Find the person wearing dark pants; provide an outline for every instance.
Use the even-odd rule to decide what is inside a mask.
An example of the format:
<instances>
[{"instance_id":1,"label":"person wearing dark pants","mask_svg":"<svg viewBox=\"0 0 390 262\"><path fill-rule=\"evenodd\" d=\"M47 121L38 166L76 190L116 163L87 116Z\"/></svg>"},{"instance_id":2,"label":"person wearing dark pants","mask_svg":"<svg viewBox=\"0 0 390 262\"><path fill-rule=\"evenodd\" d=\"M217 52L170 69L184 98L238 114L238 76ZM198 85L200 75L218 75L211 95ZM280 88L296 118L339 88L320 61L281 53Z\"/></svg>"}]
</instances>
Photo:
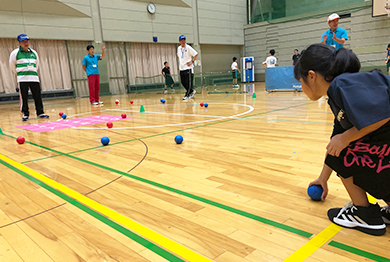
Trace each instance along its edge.
<instances>
[{"instance_id":1,"label":"person wearing dark pants","mask_svg":"<svg viewBox=\"0 0 390 262\"><path fill-rule=\"evenodd\" d=\"M192 74L191 69L186 69L188 70L181 70L180 73L181 82L185 89L186 89L186 93L184 98L182 99L184 100L191 99L196 92L196 91L192 89L192 80L191 82Z\"/></svg>"},{"instance_id":2,"label":"person wearing dark pants","mask_svg":"<svg viewBox=\"0 0 390 262\"><path fill-rule=\"evenodd\" d=\"M22 106L21 110L24 114L25 116L29 116L28 95L29 88L31 90L32 96L34 100L37 115L41 118L47 118L41 116L44 115L44 110L41 95L41 88L39 82L19 82L19 88L22 100Z\"/></svg>"},{"instance_id":3,"label":"person wearing dark pants","mask_svg":"<svg viewBox=\"0 0 390 262\"><path fill-rule=\"evenodd\" d=\"M17 76L17 80L19 87L19 93L21 97L21 111L23 114L22 121L27 121L29 118L28 93L30 88L32 95L35 102L36 112L38 118L49 118L49 116L44 113L44 110L41 95L41 89L38 74L37 72L39 63L39 58L37 52L29 47L29 37L25 34L21 34L17 37L20 47L14 50L10 55L9 64L10 68Z\"/></svg>"},{"instance_id":4,"label":"person wearing dark pants","mask_svg":"<svg viewBox=\"0 0 390 262\"><path fill-rule=\"evenodd\" d=\"M181 81L182 84L186 90L186 94L182 99L186 101L193 98L196 92L193 88L192 83L192 70L194 62L197 58L198 54L192 47L186 44L186 38L183 34L179 38L180 46L179 46L177 51L177 55L179 59L179 65Z\"/></svg>"},{"instance_id":5,"label":"person wearing dark pants","mask_svg":"<svg viewBox=\"0 0 390 262\"><path fill-rule=\"evenodd\" d=\"M164 63L164 68L162 70L162 74L165 79L165 86L164 93L167 94L167 87L169 86L174 93L175 91L173 87L174 85L174 81L171 75L170 70L169 64L166 60Z\"/></svg>"}]
</instances>

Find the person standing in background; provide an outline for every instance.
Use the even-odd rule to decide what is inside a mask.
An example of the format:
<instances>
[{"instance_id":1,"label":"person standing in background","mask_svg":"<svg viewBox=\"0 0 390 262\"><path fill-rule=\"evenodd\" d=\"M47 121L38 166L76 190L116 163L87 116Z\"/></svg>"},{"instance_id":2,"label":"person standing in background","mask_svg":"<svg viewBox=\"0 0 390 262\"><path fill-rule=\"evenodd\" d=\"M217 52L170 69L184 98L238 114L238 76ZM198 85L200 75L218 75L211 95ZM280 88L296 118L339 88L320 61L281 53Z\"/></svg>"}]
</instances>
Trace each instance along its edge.
<instances>
[{"instance_id":1,"label":"person standing in background","mask_svg":"<svg viewBox=\"0 0 390 262\"><path fill-rule=\"evenodd\" d=\"M169 64L166 60L164 63L164 68L162 70L162 75L164 76L165 80L165 88L164 92L166 95L167 91L167 87L170 86L171 90L174 92L173 86L174 84L173 78L171 77Z\"/></svg>"},{"instance_id":2,"label":"person standing in background","mask_svg":"<svg viewBox=\"0 0 390 262\"><path fill-rule=\"evenodd\" d=\"M82 61L83 69L86 73L88 78L89 92L90 103L94 105L103 104L103 102L99 101L100 81L100 75L98 67L98 61L103 59L106 55L105 51L105 47L104 45L100 46L102 47L102 55L95 55L94 52L94 46L92 45L88 45L87 47L88 55L85 56Z\"/></svg>"},{"instance_id":3,"label":"person standing in background","mask_svg":"<svg viewBox=\"0 0 390 262\"><path fill-rule=\"evenodd\" d=\"M186 44L186 38L183 34L179 38L180 45L177 50L177 55L179 59L179 66L181 82L185 89L187 90L185 95L183 98L183 100L187 101L188 99L192 99L196 92L193 88L192 83L192 71L194 62L197 58L198 54L190 45Z\"/></svg>"},{"instance_id":4,"label":"person standing in background","mask_svg":"<svg viewBox=\"0 0 390 262\"><path fill-rule=\"evenodd\" d=\"M238 73L236 72L239 72L240 74L240 72L237 62L237 58L235 57L233 57L233 63L231 65L232 74L233 78L233 87L236 88L240 86L237 83Z\"/></svg>"},{"instance_id":5,"label":"person standing in background","mask_svg":"<svg viewBox=\"0 0 390 262\"><path fill-rule=\"evenodd\" d=\"M297 62L300 56L298 49L295 49L294 51L294 55L292 57L292 65L295 65Z\"/></svg>"},{"instance_id":6,"label":"person standing in background","mask_svg":"<svg viewBox=\"0 0 390 262\"><path fill-rule=\"evenodd\" d=\"M273 49L271 49L269 54L271 55L267 57L266 62L265 60L262 64L268 68L275 67L275 66L277 62L277 60L275 56L274 57L275 53L275 50Z\"/></svg>"},{"instance_id":7,"label":"person standing in background","mask_svg":"<svg viewBox=\"0 0 390 262\"><path fill-rule=\"evenodd\" d=\"M41 95L41 88L38 73L39 60L38 53L34 50L30 48L29 37L25 34L20 34L17 38L19 44L19 48L13 50L10 55L9 64L10 68L17 76L17 80L19 87L19 93L21 97L21 111L23 114L22 121L27 121L29 118L28 93L30 87L30 89L35 103L36 113L38 118L49 118L49 116L44 113L44 110Z\"/></svg>"},{"instance_id":8,"label":"person standing in background","mask_svg":"<svg viewBox=\"0 0 390 262\"><path fill-rule=\"evenodd\" d=\"M336 13L334 13L329 16L327 21L330 28L322 34L321 39L321 43L324 44L334 47L337 50L343 47L345 41L349 39L348 38L347 32L345 29L341 28L338 27L339 21L340 16Z\"/></svg>"}]
</instances>

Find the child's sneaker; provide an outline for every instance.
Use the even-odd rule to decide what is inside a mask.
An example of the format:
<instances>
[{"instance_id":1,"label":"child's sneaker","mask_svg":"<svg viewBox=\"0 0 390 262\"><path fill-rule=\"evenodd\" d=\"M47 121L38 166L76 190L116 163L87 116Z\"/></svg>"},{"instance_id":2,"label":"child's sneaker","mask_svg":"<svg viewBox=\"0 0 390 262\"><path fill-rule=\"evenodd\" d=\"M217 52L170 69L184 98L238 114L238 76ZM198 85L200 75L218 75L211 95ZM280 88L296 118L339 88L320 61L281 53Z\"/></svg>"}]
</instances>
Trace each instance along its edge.
<instances>
[{"instance_id":1,"label":"child's sneaker","mask_svg":"<svg viewBox=\"0 0 390 262\"><path fill-rule=\"evenodd\" d=\"M183 100L187 101L185 100L188 100L188 98L189 97L185 96L184 95Z\"/></svg>"},{"instance_id":2,"label":"child's sneaker","mask_svg":"<svg viewBox=\"0 0 390 262\"><path fill-rule=\"evenodd\" d=\"M378 236L382 235L386 233L386 226L383 221L380 208L378 204L372 205L371 203L369 207L364 207L356 206L351 202L350 202L343 207L345 208L336 208L328 210L328 216L331 221L341 226L348 228L353 228L368 234Z\"/></svg>"},{"instance_id":3,"label":"child's sneaker","mask_svg":"<svg viewBox=\"0 0 390 262\"><path fill-rule=\"evenodd\" d=\"M23 114L22 121L28 121L29 120L29 116L24 115Z\"/></svg>"},{"instance_id":4,"label":"child's sneaker","mask_svg":"<svg viewBox=\"0 0 390 262\"><path fill-rule=\"evenodd\" d=\"M389 224L390 224L390 207L388 206L382 206L380 210L384 223Z\"/></svg>"}]
</instances>

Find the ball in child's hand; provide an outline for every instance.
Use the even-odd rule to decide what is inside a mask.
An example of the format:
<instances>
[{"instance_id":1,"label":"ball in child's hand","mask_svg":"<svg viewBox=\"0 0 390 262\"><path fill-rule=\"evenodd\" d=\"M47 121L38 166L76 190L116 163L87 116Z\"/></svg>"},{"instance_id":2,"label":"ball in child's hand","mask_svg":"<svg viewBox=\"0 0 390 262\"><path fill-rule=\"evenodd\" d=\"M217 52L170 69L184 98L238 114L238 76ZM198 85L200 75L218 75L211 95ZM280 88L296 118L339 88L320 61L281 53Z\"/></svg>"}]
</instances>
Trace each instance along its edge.
<instances>
[{"instance_id":1,"label":"ball in child's hand","mask_svg":"<svg viewBox=\"0 0 390 262\"><path fill-rule=\"evenodd\" d=\"M321 185L313 185L308 187L307 192L311 199L315 201L319 201L321 200L322 192L323 194L323 189Z\"/></svg>"}]
</instances>

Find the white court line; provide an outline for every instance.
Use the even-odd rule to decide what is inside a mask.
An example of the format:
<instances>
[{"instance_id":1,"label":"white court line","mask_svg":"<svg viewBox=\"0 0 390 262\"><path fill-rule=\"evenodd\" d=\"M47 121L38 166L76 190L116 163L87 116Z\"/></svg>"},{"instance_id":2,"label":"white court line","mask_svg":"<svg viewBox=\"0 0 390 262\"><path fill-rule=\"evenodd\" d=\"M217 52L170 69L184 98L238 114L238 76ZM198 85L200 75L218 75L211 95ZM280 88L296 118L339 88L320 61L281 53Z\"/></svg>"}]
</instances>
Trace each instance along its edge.
<instances>
[{"instance_id":1,"label":"white court line","mask_svg":"<svg viewBox=\"0 0 390 262\"><path fill-rule=\"evenodd\" d=\"M90 114L90 112L84 112L86 113L81 113L73 115L69 115L69 117L67 114L67 119L72 117L80 116L81 115ZM59 118L61 119L55 120L58 121L63 121L67 120L65 119ZM111 109L103 109L100 111L106 111Z\"/></svg>"},{"instance_id":2,"label":"white court line","mask_svg":"<svg viewBox=\"0 0 390 262\"><path fill-rule=\"evenodd\" d=\"M188 116L203 117L220 118L225 116L219 116L207 115L189 114L174 113L166 112L159 112L151 111L147 111L143 113L160 114L175 115L184 116ZM133 112L140 113L139 111L133 110L125 110L113 109L109 109L107 110L114 111L129 112Z\"/></svg>"},{"instance_id":3,"label":"white court line","mask_svg":"<svg viewBox=\"0 0 390 262\"><path fill-rule=\"evenodd\" d=\"M225 119L233 119L249 113L253 111L254 109L252 106L243 104L227 103L213 103L213 105L219 104L228 105L235 105L247 107L249 108L249 110L243 113L237 114L238 115L227 116L225 117L221 116L221 117L209 120L198 121L185 123L169 124L164 125L148 126L127 127L110 128L113 129L133 129L154 128L161 127L178 126L195 124L204 123L222 120ZM86 127L73 127L73 129L108 129L106 128ZM197 115L195 116L200 116L204 117L204 115ZM165 113L168 114L173 114L171 113ZM185 115L187 114L182 114Z\"/></svg>"},{"instance_id":4,"label":"white court line","mask_svg":"<svg viewBox=\"0 0 390 262\"><path fill-rule=\"evenodd\" d=\"M291 116L306 115L324 114L334 114L331 112L324 112L322 113L308 113L292 114L294 113L290 114L282 114L278 115L280 114L272 115L262 115L265 117L280 116ZM259 118L257 117L252 117L255 118Z\"/></svg>"}]
</instances>

